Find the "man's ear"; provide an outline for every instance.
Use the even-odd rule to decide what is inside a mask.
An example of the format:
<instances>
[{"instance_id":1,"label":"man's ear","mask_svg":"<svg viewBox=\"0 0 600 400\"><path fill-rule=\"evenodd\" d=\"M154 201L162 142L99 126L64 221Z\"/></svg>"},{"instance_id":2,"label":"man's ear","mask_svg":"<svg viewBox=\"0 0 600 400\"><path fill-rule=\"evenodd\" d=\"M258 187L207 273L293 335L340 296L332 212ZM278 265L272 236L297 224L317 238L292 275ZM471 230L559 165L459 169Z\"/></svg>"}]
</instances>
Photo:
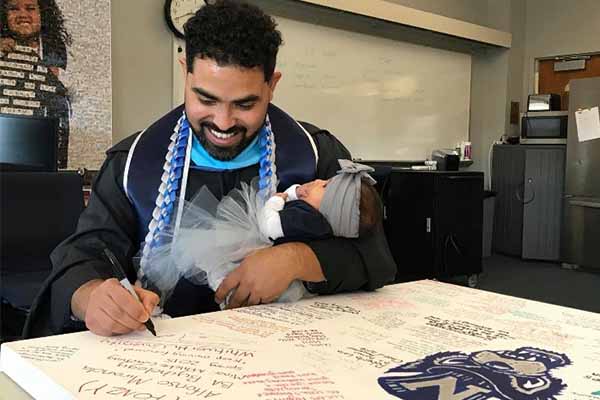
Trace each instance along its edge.
<instances>
[{"instance_id":1,"label":"man's ear","mask_svg":"<svg viewBox=\"0 0 600 400\"><path fill-rule=\"evenodd\" d=\"M269 101L273 100L273 94L278 83L282 76L281 72L275 70L268 84L270 89L270 97Z\"/></svg>"},{"instance_id":2,"label":"man's ear","mask_svg":"<svg viewBox=\"0 0 600 400\"><path fill-rule=\"evenodd\" d=\"M178 60L183 76L184 80L185 80L187 73L187 66L186 57L184 56L185 57L180 57Z\"/></svg>"}]
</instances>

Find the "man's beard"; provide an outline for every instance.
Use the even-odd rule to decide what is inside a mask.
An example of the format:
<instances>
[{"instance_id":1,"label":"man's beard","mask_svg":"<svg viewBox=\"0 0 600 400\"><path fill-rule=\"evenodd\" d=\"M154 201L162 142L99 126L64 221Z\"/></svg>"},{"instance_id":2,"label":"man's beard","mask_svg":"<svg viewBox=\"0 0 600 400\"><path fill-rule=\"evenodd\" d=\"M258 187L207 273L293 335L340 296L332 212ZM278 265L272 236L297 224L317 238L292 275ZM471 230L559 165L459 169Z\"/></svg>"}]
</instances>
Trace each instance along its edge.
<instances>
[{"instance_id":1,"label":"man's beard","mask_svg":"<svg viewBox=\"0 0 600 400\"><path fill-rule=\"evenodd\" d=\"M201 123L199 132L192 128L193 131L201 144L211 157L221 161L230 161L240 154L254 138L254 135L248 136L246 134L246 128L235 126L226 131L222 131L213 124L209 123ZM228 133L234 133L242 135L242 140L233 146L229 147L224 147L218 146L209 141L205 133L208 128L219 132Z\"/></svg>"}]
</instances>

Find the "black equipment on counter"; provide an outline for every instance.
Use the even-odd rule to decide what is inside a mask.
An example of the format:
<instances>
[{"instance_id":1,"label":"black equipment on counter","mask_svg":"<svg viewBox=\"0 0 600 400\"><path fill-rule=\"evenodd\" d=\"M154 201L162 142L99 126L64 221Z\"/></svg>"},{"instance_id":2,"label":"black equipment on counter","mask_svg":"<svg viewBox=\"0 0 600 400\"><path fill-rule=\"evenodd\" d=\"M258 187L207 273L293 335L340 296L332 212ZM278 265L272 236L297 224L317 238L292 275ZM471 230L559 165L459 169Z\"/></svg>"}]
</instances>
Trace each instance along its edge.
<instances>
[{"instance_id":1,"label":"black equipment on counter","mask_svg":"<svg viewBox=\"0 0 600 400\"><path fill-rule=\"evenodd\" d=\"M437 170L444 171L458 171L460 163L460 157L455 150L451 149L440 149L432 151L432 160L437 162Z\"/></svg>"}]
</instances>

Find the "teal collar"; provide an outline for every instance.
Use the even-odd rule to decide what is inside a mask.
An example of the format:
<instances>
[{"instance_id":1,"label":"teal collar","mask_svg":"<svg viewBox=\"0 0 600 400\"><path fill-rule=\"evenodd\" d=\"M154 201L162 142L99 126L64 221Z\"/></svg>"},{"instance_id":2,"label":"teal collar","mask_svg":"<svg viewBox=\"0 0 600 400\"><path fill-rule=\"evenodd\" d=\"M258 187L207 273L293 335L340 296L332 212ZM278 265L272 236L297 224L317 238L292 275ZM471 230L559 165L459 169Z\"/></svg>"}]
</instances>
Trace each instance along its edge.
<instances>
[{"instance_id":1,"label":"teal collar","mask_svg":"<svg viewBox=\"0 0 600 400\"><path fill-rule=\"evenodd\" d=\"M206 170L214 170L218 171L227 170L234 170L250 166L259 163L262 154L261 147L259 143L259 136L263 134L264 126L251 142L240 154L230 161L222 161L214 159L203 147L195 135L194 134L192 140L191 159L195 168Z\"/></svg>"}]
</instances>

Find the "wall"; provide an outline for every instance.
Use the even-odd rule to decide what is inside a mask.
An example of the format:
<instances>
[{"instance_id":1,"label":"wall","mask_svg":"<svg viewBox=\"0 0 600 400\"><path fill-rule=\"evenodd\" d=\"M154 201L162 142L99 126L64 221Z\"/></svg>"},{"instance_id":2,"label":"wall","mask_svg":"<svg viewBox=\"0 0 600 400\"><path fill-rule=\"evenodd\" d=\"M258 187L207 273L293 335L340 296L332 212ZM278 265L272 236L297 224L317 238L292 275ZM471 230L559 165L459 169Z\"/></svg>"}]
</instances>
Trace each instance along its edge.
<instances>
[{"instance_id":1,"label":"wall","mask_svg":"<svg viewBox=\"0 0 600 400\"><path fill-rule=\"evenodd\" d=\"M553 0L527 0L526 7L527 20L525 26L525 55L523 67L523 84L522 99L526 102L527 94L533 92L534 62L535 58L542 57L581 53L596 52L600 51L600 0L579 0L575 1Z\"/></svg>"},{"instance_id":2,"label":"wall","mask_svg":"<svg viewBox=\"0 0 600 400\"><path fill-rule=\"evenodd\" d=\"M112 52L113 140L113 144L143 128L171 109L172 77L172 39L163 17L164 0L112 0L111 5L112 31Z\"/></svg>"},{"instance_id":3,"label":"wall","mask_svg":"<svg viewBox=\"0 0 600 400\"><path fill-rule=\"evenodd\" d=\"M513 36L512 46L509 53L508 90L508 98L505 105L506 107L505 111L506 115L505 132L512 136L519 136L518 124L510 124L510 105L511 101L520 102L520 111L524 111L524 106L521 100L523 83L523 69L525 46L526 2L522 0L511 0L511 5L510 30Z\"/></svg>"},{"instance_id":4,"label":"wall","mask_svg":"<svg viewBox=\"0 0 600 400\"><path fill-rule=\"evenodd\" d=\"M487 0L475 0L386 0L386 1L427 12L452 18L480 25L488 26Z\"/></svg>"},{"instance_id":5,"label":"wall","mask_svg":"<svg viewBox=\"0 0 600 400\"><path fill-rule=\"evenodd\" d=\"M470 136L472 144L472 155L474 163L469 169L475 171L484 171L486 188L489 184L489 149L493 141L497 139L503 134L506 122L505 106L507 97L508 76L508 50L486 49L473 56L472 76L471 111Z\"/></svg>"},{"instance_id":6,"label":"wall","mask_svg":"<svg viewBox=\"0 0 600 400\"><path fill-rule=\"evenodd\" d=\"M436 14L504 31L510 32L510 24L507 17L511 7L507 7L511 0L384 0L389 2ZM525 0L517 0L522 3Z\"/></svg>"},{"instance_id":7,"label":"wall","mask_svg":"<svg viewBox=\"0 0 600 400\"><path fill-rule=\"evenodd\" d=\"M485 171L485 188L490 187L489 151L494 140L498 139L505 131L507 116L505 111L508 93L510 56L514 42L514 37L511 49L486 48L473 55L472 78L471 115L470 133L474 163L470 170ZM488 26L493 28L511 32L511 0L489 0L484 2L486 6L485 21Z\"/></svg>"}]
</instances>

